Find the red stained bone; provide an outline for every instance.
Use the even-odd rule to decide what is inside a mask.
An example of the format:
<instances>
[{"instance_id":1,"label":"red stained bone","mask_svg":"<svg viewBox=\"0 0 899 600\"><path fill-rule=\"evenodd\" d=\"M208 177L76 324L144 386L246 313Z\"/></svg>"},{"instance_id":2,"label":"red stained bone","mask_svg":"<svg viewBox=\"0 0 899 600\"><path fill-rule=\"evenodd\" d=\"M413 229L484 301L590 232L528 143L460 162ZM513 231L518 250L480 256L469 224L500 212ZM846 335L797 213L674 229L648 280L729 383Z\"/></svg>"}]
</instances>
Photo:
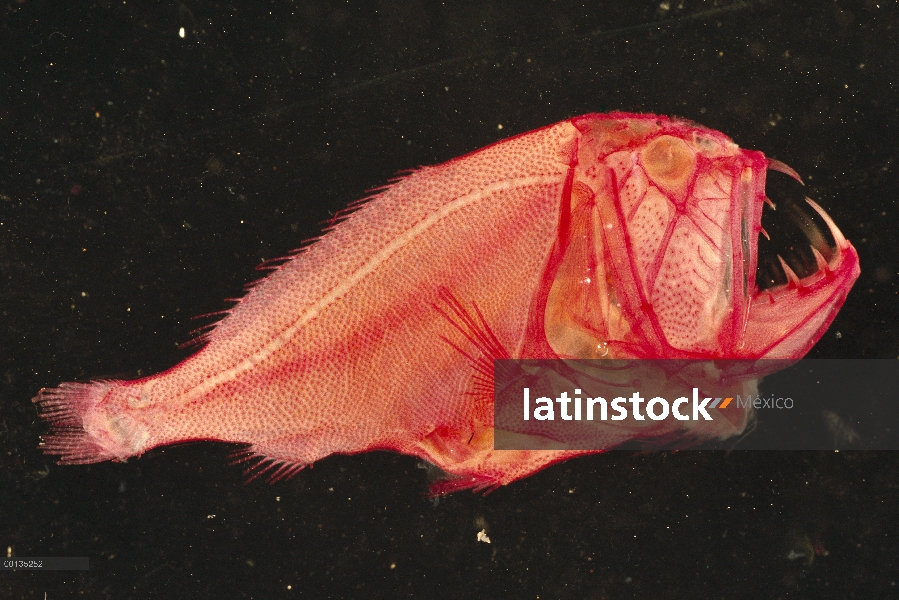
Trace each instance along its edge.
<instances>
[{"instance_id":1,"label":"red stained bone","mask_svg":"<svg viewBox=\"0 0 899 600\"><path fill-rule=\"evenodd\" d=\"M203 334L204 348L167 372L137 380L70 384L41 391L35 399L52 428L42 447L68 464L128 459L156 446L191 440L219 440L249 445L241 456L254 464L250 471L281 479L330 454L388 449L430 460L453 477L437 490L490 489L586 451L493 451L492 398L484 393L484 363L501 350L516 358L596 357L701 358L800 358L826 330L858 275L858 256L823 210L808 201L827 223L838 247L826 269L802 280L802 294L786 285L759 294L754 286L758 236L740 237L760 230L766 169L779 170L801 181L793 169L758 152L743 150L721 133L656 115L614 114L582 116L511 138L446 163L413 172L337 218L321 238L290 257L251 289L213 330ZM722 429L669 430L670 435L725 437L744 430L745 412ZM608 448L640 434L634 430L602 424Z\"/></svg>"}]
</instances>

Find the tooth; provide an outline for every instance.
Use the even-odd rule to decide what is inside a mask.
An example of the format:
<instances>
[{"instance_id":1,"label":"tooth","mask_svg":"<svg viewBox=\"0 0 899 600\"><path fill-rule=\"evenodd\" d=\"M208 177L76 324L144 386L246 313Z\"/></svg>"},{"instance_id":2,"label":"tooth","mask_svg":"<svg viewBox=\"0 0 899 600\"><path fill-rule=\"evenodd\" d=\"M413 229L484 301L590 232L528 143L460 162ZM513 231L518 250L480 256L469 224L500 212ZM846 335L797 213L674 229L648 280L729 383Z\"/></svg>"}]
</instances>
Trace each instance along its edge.
<instances>
[{"instance_id":1,"label":"tooth","mask_svg":"<svg viewBox=\"0 0 899 600\"><path fill-rule=\"evenodd\" d=\"M810 246L817 263L817 268L819 272L823 272L827 273L831 271L830 267L826 260L823 256L814 246Z\"/></svg>"},{"instance_id":2,"label":"tooth","mask_svg":"<svg viewBox=\"0 0 899 600\"><path fill-rule=\"evenodd\" d=\"M784 163L778 160L768 158L768 169L783 173L793 178L801 184L805 185L798 173L793 169Z\"/></svg>"},{"instance_id":3,"label":"tooth","mask_svg":"<svg viewBox=\"0 0 899 600\"><path fill-rule=\"evenodd\" d=\"M776 210L776 206L771 199L766 196L765 198L765 202L773 209L771 210Z\"/></svg>"},{"instance_id":4,"label":"tooth","mask_svg":"<svg viewBox=\"0 0 899 600\"><path fill-rule=\"evenodd\" d=\"M780 255L777 255L778 260L779 260L782 267L787 278L789 283L796 286L800 286L800 280L793 270L791 269Z\"/></svg>"},{"instance_id":5,"label":"tooth","mask_svg":"<svg viewBox=\"0 0 899 600\"><path fill-rule=\"evenodd\" d=\"M838 255L842 249L846 249L849 245L846 239L826 212L815 202L807 197L805 199L809 204L822 218L826 222L835 241Z\"/></svg>"},{"instance_id":6,"label":"tooth","mask_svg":"<svg viewBox=\"0 0 899 600\"><path fill-rule=\"evenodd\" d=\"M771 239L770 235L768 233L764 228L760 226L760 231L766 238L766 239L770 241Z\"/></svg>"}]
</instances>

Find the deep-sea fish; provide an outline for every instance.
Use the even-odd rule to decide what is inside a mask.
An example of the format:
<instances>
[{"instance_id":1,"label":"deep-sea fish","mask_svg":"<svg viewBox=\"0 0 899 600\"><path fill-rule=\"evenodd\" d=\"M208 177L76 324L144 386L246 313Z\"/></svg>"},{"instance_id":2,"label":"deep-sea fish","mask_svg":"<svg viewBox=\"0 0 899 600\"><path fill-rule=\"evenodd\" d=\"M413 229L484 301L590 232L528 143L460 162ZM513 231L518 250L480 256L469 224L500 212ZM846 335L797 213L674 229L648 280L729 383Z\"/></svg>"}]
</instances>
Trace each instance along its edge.
<instances>
[{"instance_id":1,"label":"deep-sea fish","mask_svg":"<svg viewBox=\"0 0 899 600\"><path fill-rule=\"evenodd\" d=\"M858 255L822 208L808 201L829 227L837 248L812 247L818 271L801 278L782 261L787 284L760 291L755 281L767 169L799 177L791 168L756 151L742 150L725 135L689 122L652 115L613 113L581 116L507 139L440 165L420 168L346 211L323 236L282 263L231 309L225 318L201 338L203 349L164 373L132 381L69 383L40 391L35 400L52 427L41 445L66 465L125 459L162 445L193 440L215 440L245 444L244 459L276 480L332 454L384 449L419 457L439 466L450 478L436 491L505 484L584 451L494 450L492 397L484 391L484 374L493 358L801 358L830 325L859 273Z\"/></svg>"}]
</instances>

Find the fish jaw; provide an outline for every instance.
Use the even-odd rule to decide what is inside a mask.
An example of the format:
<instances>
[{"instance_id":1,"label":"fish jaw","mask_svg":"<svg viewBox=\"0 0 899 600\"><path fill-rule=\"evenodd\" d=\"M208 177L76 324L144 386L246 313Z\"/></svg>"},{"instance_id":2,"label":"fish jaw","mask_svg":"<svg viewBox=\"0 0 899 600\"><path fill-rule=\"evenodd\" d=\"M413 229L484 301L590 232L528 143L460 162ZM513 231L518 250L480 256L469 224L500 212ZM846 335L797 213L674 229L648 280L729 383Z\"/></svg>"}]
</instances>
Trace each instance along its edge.
<instances>
[{"instance_id":1,"label":"fish jaw","mask_svg":"<svg viewBox=\"0 0 899 600\"><path fill-rule=\"evenodd\" d=\"M828 215L815 203L807 198L810 205L826 222L835 241L836 248L830 260L825 260L819 251L813 248L818 264L818 270L811 275L800 279L785 266L788 283L774 288L755 293L750 306L742 345L737 351L738 355L749 358L782 359L798 359L805 355L829 327L844 302L849 291L860 274L859 258L855 249L845 238Z\"/></svg>"}]
</instances>

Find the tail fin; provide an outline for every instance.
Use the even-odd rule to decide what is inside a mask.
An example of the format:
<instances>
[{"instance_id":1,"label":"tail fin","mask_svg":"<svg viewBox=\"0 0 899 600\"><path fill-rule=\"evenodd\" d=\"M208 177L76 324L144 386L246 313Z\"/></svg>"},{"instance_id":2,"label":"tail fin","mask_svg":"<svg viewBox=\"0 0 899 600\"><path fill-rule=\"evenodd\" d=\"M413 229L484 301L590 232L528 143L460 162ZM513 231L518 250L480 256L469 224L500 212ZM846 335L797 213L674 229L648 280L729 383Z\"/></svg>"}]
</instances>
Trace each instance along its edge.
<instances>
[{"instance_id":1,"label":"tail fin","mask_svg":"<svg viewBox=\"0 0 899 600\"><path fill-rule=\"evenodd\" d=\"M115 454L104 448L95 437L91 436L85 428L85 415L106 397L113 384L107 382L94 382L89 384L77 383L63 383L57 388L43 388L33 400L40 408L41 416L50 423L50 431L43 438L40 446L45 454L60 456L59 464L89 464L116 458Z\"/></svg>"}]
</instances>

